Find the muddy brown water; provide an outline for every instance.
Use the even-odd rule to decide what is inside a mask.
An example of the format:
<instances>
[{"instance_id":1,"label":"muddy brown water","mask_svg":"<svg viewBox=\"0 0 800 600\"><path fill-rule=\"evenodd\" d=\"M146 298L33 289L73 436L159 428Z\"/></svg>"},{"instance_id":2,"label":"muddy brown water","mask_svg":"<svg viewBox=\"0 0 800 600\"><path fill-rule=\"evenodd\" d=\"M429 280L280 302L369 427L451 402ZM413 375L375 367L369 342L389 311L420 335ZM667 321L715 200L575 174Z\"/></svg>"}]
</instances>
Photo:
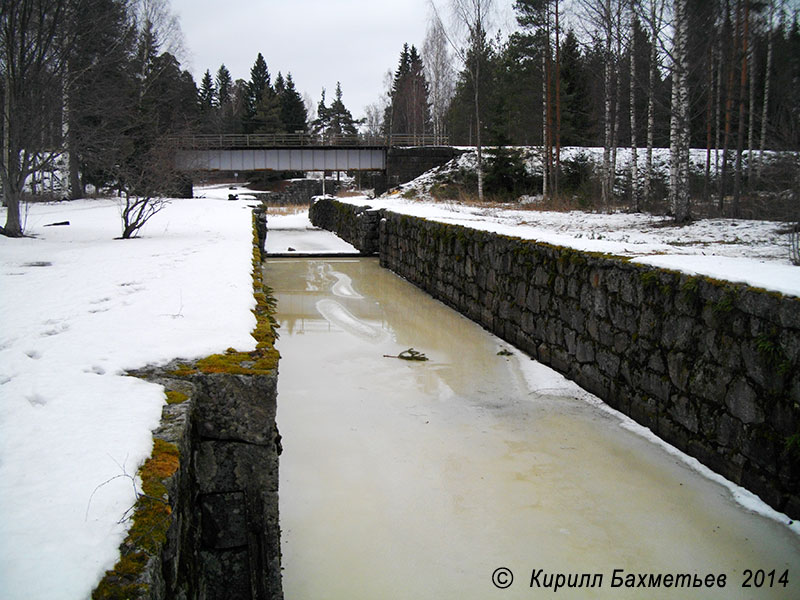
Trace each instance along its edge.
<instances>
[{"instance_id":1,"label":"muddy brown water","mask_svg":"<svg viewBox=\"0 0 800 600\"><path fill-rule=\"evenodd\" d=\"M280 366L277 422L283 439L280 474L283 581L286 599L506 599L550 597L558 581L598 586L558 589L555 598L800 598L800 537L782 524L737 505L727 488L701 475L651 441L620 427L620 419L582 400L552 393L553 377L525 378L530 359L379 265L376 259L296 259L267 259L264 273L278 300ZM664 588L668 574L725 575L725 587ZM411 347L427 355L428 362L411 362L386 357ZM631 584L661 580L662 588L613 587L615 573ZM509 358L496 354L505 347L514 353Z\"/></svg>"}]
</instances>

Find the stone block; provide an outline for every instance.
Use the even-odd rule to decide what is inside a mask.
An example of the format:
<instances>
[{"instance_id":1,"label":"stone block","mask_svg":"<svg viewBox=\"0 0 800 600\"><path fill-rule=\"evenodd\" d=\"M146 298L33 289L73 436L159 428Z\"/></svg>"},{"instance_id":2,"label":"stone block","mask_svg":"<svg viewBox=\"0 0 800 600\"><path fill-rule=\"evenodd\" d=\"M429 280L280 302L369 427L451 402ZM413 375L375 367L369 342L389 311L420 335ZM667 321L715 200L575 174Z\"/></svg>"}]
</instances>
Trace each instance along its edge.
<instances>
[{"instance_id":1,"label":"stone block","mask_svg":"<svg viewBox=\"0 0 800 600\"><path fill-rule=\"evenodd\" d=\"M723 414L718 417L715 433L715 438L720 445L730 448L740 448L742 442L744 431L742 424L739 420L733 418L727 414Z\"/></svg>"},{"instance_id":2,"label":"stone block","mask_svg":"<svg viewBox=\"0 0 800 600\"><path fill-rule=\"evenodd\" d=\"M601 371L603 373L608 377L612 379L618 375L620 364L620 360L614 353L601 349L596 352L596 360Z\"/></svg>"},{"instance_id":3,"label":"stone block","mask_svg":"<svg viewBox=\"0 0 800 600\"><path fill-rule=\"evenodd\" d=\"M688 385L690 373L691 362L686 354L679 352L670 352L667 356L667 364L669 377L673 385L683 392L688 391Z\"/></svg>"},{"instance_id":4,"label":"stone block","mask_svg":"<svg viewBox=\"0 0 800 600\"><path fill-rule=\"evenodd\" d=\"M765 419L765 414L758 401L758 397L755 391L748 381L742 376L737 376L731 383L725 396L725 404L728 408L731 414L746 424L754 424L763 423Z\"/></svg>"},{"instance_id":5,"label":"stone block","mask_svg":"<svg viewBox=\"0 0 800 600\"><path fill-rule=\"evenodd\" d=\"M698 417L696 408L688 398L684 396L678 396L671 399L671 405L667 412L679 424L693 433L698 433Z\"/></svg>"},{"instance_id":6,"label":"stone block","mask_svg":"<svg viewBox=\"0 0 800 600\"><path fill-rule=\"evenodd\" d=\"M274 445L266 446L233 442L205 440L200 442L193 457L198 489L202 493L208 493L231 490L242 490L255 489L271 491L277 491L278 479L278 454Z\"/></svg>"},{"instance_id":7,"label":"stone block","mask_svg":"<svg viewBox=\"0 0 800 600\"><path fill-rule=\"evenodd\" d=\"M199 598L206 600L254 600L250 575L249 557L246 548L222 552L204 551L200 552L201 566L201 577Z\"/></svg>"},{"instance_id":8,"label":"stone block","mask_svg":"<svg viewBox=\"0 0 800 600\"><path fill-rule=\"evenodd\" d=\"M268 445L273 444L275 435L273 425L275 421L277 388L277 375L232 375L219 373L193 376L198 390L196 398L196 411L195 418L199 435L204 438L224 440L237 440L254 444Z\"/></svg>"},{"instance_id":9,"label":"stone block","mask_svg":"<svg viewBox=\"0 0 800 600\"><path fill-rule=\"evenodd\" d=\"M205 549L228 549L246 546L248 539L247 517L243 491L222 493L204 494L200 496L202 540Z\"/></svg>"},{"instance_id":10,"label":"stone block","mask_svg":"<svg viewBox=\"0 0 800 600\"><path fill-rule=\"evenodd\" d=\"M688 386L690 394L715 402L720 402L726 389L732 378L732 374L712 363L708 363L700 361L695 361L689 380Z\"/></svg>"},{"instance_id":11,"label":"stone block","mask_svg":"<svg viewBox=\"0 0 800 600\"><path fill-rule=\"evenodd\" d=\"M577 341L575 355L576 360L580 363L587 363L594 362L595 358L595 350L594 345L591 341L584 338L579 338Z\"/></svg>"}]
</instances>

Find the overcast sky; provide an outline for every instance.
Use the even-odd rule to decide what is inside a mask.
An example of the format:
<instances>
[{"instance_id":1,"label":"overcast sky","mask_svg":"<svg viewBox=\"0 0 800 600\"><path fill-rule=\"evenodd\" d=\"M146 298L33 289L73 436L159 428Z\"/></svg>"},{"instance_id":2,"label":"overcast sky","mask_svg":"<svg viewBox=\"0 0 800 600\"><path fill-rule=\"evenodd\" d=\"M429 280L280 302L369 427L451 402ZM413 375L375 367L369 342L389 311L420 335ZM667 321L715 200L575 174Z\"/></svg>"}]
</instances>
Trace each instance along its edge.
<instances>
[{"instance_id":1,"label":"overcast sky","mask_svg":"<svg viewBox=\"0 0 800 600\"><path fill-rule=\"evenodd\" d=\"M404 43L422 48L430 14L429 0L171 0L172 9L180 20L186 47L183 65L193 73L198 86L206 68L214 75L223 62L234 79L249 79L251 68L259 52L263 54L273 80L278 72L291 72L298 91L311 97L315 107L324 86L327 99L332 98L337 81L341 81L344 103L356 118L364 117L364 106L376 102L383 89L385 71L395 69ZM500 28L506 30L513 25L513 0L495 0L500 13L494 20L492 35ZM436 0L443 19L447 23L449 0Z\"/></svg>"}]
</instances>

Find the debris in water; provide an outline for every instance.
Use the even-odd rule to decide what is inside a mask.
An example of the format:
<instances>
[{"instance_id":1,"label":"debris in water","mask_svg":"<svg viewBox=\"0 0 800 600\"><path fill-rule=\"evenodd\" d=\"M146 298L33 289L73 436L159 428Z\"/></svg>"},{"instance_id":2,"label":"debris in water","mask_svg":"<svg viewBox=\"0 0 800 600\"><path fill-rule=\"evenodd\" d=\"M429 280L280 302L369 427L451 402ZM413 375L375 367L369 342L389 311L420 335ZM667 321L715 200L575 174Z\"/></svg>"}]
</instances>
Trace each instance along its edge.
<instances>
[{"instance_id":1,"label":"debris in water","mask_svg":"<svg viewBox=\"0 0 800 600\"><path fill-rule=\"evenodd\" d=\"M412 348L410 348L401 352L397 355L382 355L385 357L392 358L396 358L404 360L417 361L425 361L429 360L424 353L419 352Z\"/></svg>"},{"instance_id":2,"label":"debris in water","mask_svg":"<svg viewBox=\"0 0 800 600\"><path fill-rule=\"evenodd\" d=\"M499 356L512 356L513 354L512 352L504 348L497 352L498 357Z\"/></svg>"}]
</instances>

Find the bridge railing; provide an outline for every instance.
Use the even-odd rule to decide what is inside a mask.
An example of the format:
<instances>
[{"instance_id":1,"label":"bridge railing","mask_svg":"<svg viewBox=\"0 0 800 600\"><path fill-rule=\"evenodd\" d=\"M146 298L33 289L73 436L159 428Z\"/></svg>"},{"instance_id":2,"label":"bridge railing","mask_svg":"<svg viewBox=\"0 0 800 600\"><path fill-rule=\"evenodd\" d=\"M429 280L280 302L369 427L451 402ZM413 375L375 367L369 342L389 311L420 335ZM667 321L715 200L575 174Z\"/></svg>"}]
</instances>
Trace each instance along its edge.
<instances>
[{"instance_id":1,"label":"bridge railing","mask_svg":"<svg viewBox=\"0 0 800 600\"><path fill-rule=\"evenodd\" d=\"M400 146L429 146L448 145L448 139L443 136L407 134L393 134L389 136L357 136L345 135L323 136L306 133L278 133L274 134L206 134L173 136L168 139L175 147L188 150L242 149L251 148L329 146L375 147Z\"/></svg>"}]
</instances>

